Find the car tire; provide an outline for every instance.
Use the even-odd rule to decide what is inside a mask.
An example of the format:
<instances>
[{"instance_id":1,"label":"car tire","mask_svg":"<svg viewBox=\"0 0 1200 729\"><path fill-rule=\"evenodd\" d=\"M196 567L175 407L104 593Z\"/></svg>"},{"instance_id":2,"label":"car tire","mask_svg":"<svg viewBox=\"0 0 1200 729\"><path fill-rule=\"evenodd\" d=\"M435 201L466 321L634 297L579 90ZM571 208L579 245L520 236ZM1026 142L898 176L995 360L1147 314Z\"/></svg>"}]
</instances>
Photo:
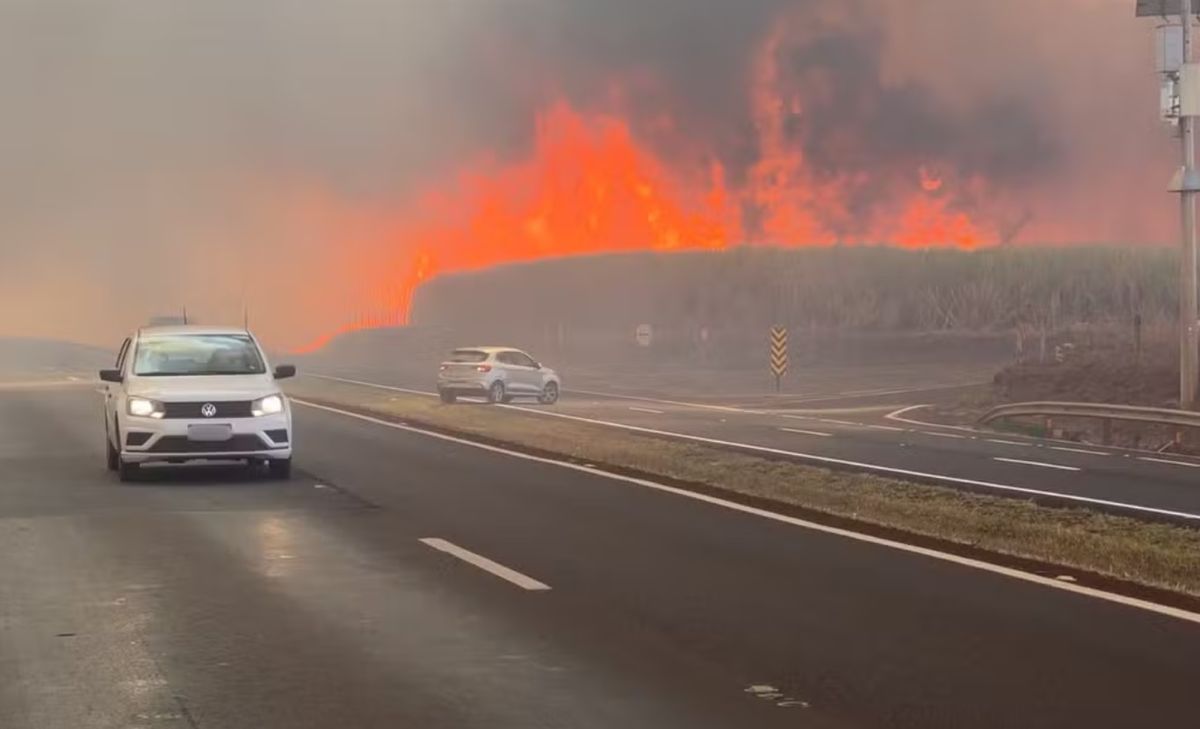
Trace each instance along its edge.
<instances>
[{"instance_id":1,"label":"car tire","mask_svg":"<svg viewBox=\"0 0 1200 729\"><path fill-rule=\"evenodd\" d=\"M557 403L560 394L558 384L554 382L548 382L543 388L542 392L539 397L539 402L543 404L550 405Z\"/></svg>"},{"instance_id":2,"label":"car tire","mask_svg":"<svg viewBox=\"0 0 1200 729\"><path fill-rule=\"evenodd\" d=\"M286 480L291 478L291 465L292 461L290 457L285 459L272 459L268 461L268 473L271 478L279 480Z\"/></svg>"},{"instance_id":3,"label":"car tire","mask_svg":"<svg viewBox=\"0 0 1200 729\"><path fill-rule=\"evenodd\" d=\"M457 400L457 395L453 392L445 390L439 390L439 396L442 402L446 404L454 404Z\"/></svg>"},{"instance_id":4,"label":"car tire","mask_svg":"<svg viewBox=\"0 0 1200 729\"><path fill-rule=\"evenodd\" d=\"M112 443L106 430L105 436L106 454L106 466L109 471L118 471L120 463L120 457L119 453Z\"/></svg>"},{"instance_id":5,"label":"car tire","mask_svg":"<svg viewBox=\"0 0 1200 729\"><path fill-rule=\"evenodd\" d=\"M488 392L487 401L492 404L504 402L507 395L505 386L502 381L497 380L489 387Z\"/></svg>"},{"instance_id":6,"label":"car tire","mask_svg":"<svg viewBox=\"0 0 1200 729\"><path fill-rule=\"evenodd\" d=\"M136 463L130 463L122 461L118 457L117 471L120 482L130 482L135 480L140 471L140 464Z\"/></svg>"}]
</instances>

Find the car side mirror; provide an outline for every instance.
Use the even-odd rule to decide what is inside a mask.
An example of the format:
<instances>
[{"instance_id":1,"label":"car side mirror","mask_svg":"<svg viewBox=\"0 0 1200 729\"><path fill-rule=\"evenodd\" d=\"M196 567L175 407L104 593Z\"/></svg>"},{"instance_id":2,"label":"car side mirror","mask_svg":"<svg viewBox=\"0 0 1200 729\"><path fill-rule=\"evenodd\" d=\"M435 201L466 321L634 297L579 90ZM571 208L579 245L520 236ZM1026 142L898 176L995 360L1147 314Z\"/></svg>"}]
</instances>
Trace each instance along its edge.
<instances>
[{"instance_id":1,"label":"car side mirror","mask_svg":"<svg viewBox=\"0 0 1200 729\"><path fill-rule=\"evenodd\" d=\"M543 365L539 362L535 361L533 364L534 368L539 370L543 369Z\"/></svg>"},{"instance_id":2,"label":"car side mirror","mask_svg":"<svg viewBox=\"0 0 1200 729\"><path fill-rule=\"evenodd\" d=\"M104 382L119 383L123 381L123 378L120 370L114 369L103 369L99 371L99 379Z\"/></svg>"},{"instance_id":3,"label":"car side mirror","mask_svg":"<svg viewBox=\"0 0 1200 729\"><path fill-rule=\"evenodd\" d=\"M285 379L293 377L296 375L296 367L293 365L279 365L275 367L274 374L274 379Z\"/></svg>"}]
</instances>

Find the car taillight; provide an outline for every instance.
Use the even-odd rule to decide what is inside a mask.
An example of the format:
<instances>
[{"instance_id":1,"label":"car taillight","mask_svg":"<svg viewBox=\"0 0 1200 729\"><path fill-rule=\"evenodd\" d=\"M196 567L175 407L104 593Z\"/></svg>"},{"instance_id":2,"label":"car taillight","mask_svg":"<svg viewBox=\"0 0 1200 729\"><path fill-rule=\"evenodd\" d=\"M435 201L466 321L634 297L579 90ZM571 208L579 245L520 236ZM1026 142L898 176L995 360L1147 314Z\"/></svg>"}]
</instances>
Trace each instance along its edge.
<instances>
[{"instance_id":1,"label":"car taillight","mask_svg":"<svg viewBox=\"0 0 1200 729\"><path fill-rule=\"evenodd\" d=\"M483 365L479 365L475 368L478 372L485 373L492 371L492 366L487 364Z\"/></svg>"}]
</instances>

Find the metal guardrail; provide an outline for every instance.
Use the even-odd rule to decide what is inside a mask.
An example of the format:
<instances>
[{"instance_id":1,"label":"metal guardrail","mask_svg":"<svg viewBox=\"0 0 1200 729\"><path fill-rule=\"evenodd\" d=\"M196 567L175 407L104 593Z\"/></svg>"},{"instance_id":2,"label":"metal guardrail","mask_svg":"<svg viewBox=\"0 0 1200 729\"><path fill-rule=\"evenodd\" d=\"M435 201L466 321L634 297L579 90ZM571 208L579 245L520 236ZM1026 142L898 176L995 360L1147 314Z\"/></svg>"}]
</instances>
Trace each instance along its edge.
<instances>
[{"instance_id":1,"label":"metal guardrail","mask_svg":"<svg viewBox=\"0 0 1200 729\"><path fill-rule=\"evenodd\" d=\"M1104 421L1105 441L1109 441L1112 421L1125 421L1157 424L1177 427L1200 428L1200 413L1175 409L1091 403L1058 402L1047 401L1006 404L996 407L979 418L981 424L1012 417L1042 417L1050 419L1059 417L1092 418Z\"/></svg>"}]
</instances>

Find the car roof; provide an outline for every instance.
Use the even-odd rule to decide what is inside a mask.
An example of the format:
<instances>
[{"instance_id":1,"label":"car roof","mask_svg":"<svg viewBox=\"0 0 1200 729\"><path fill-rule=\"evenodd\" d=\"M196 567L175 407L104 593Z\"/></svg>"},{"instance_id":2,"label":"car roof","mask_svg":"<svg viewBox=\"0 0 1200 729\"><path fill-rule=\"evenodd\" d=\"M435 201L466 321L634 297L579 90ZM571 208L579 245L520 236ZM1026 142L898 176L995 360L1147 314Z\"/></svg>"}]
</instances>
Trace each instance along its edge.
<instances>
[{"instance_id":1,"label":"car roof","mask_svg":"<svg viewBox=\"0 0 1200 729\"><path fill-rule=\"evenodd\" d=\"M167 325L163 326L146 326L139 329L139 336L182 335L249 335L248 329L240 327L227 327L204 325Z\"/></svg>"},{"instance_id":2,"label":"car roof","mask_svg":"<svg viewBox=\"0 0 1200 729\"><path fill-rule=\"evenodd\" d=\"M524 351L515 347L495 346L465 346L461 347L455 347L452 351L456 352L461 351L476 351L489 353L493 353L511 351Z\"/></svg>"}]
</instances>

